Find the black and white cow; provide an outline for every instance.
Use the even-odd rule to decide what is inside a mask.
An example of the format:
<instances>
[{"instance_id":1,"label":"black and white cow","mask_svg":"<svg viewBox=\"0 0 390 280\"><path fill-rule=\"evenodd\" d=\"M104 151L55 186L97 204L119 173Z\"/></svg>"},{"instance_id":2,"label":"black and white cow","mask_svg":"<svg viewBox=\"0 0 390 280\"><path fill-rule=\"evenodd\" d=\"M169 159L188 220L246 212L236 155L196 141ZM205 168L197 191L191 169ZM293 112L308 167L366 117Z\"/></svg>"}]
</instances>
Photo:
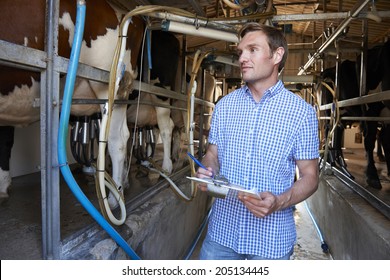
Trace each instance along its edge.
<instances>
[{"instance_id":1,"label":"black and white cow","mask_svg":"<svg viewBox=\"0 0 390 280\"><path fill-rule=\"evenodd\" d=\"M368 50L367 55L367 77L366 75L367 90L366 94L370 91L376 89L380 84L380 91L390 90L390 40L385 43ZM375 165L374 156L374 151L378 125L378 121L363 121L361 125L364 135L364 144L367 158L366 177L367 184L371 187L381 189L381 185ZM343 61L340 66L339 87L339 100L344 100L352 98L359 97L359 92L360 56L356 62L347 60ZM342 116L368 116L366 117L390 116L390 102L388 101L369 103L364 107L360 106L354 106L346 107L346 113ZM381 140L386 160L388 171L388 176L390 176L390 124L387 122L382 122ZM339 156L342 156L341 148L341 144L343 125L341 125L335 134L334 148ZM328 78L335 81L335 67L324 70L322 74L323 79ZM326 103L331 103L331 97L328 93Z\"/></svg>"},{"instance_id":2,"label":"black and white cow","mask_svg":"<svg viewBox=\"0 0 390 280\"><path fill-rule=\"evenodd\" d=\"M13 126L26 126L39 119L39 109L33 106L34 100L40 97L40 74L6 66L0 64L0 124L1 128L0 155L0 197L8 197L7 191L11 183L11 178L9 174L9 161L13 140ZM123 13L109 4L104 0L96 0L87 3L85 28L80 57L80 62L105 70L110 70L118 36L120 20ZM46 0L32 0L27 3L22 0L1 0L0 5L0 39L9 42L44 51ZM114 181L120 186L128 185L126 173L126 150L129 133L126 121L126 106L115 106L109 134L108 147L112 163ZM74 33L76 14L76 1L72 0L60 0L58 55L69 58ZM127 47L124 59L126 66L124 77L130 86L136 76L133 69L136 64L144 27L143 21L138 18L133 18L128 30ZM108 84L78 78L75 85L74 98L106 99L108 92ZM71 115L89 115L101 110L99 106L78 105L72 107Z\"/></svg>"}]
</instances>

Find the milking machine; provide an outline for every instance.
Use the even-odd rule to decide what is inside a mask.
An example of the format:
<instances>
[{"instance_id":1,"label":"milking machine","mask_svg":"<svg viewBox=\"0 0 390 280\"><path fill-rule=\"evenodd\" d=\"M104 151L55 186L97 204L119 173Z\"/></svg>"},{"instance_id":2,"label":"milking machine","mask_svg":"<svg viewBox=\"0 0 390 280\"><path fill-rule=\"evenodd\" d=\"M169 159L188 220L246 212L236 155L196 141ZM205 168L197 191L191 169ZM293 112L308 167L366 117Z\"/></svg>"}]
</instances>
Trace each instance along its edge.
<instances>
[{"instance_id":1,"label":"milking machine","mask_svg":"<svg viewBox=\"0 0 390 280\"><path fill-rule=\"evenodd\" d=\"M70 130L70 146L72 155L76 161L84 166L83 170L87 173L94 173L93 168L91 172L91 165L96 162L97 158L95 155L95 148L98 143L98 136L100 132L101 124L101 113L96 113L91 116L70 116L70 122L69 120Z\"/></svg>"},{"instance_id":2,"label":"milking machine","mask_svg":"<svg viewBox=\"0 0 390 280\"><path fill-rule=\"evenodd\" d=\"M133 137L135 137L133 148L134 152L134 155L138 161L142 161L147 160L150 158L153 158L155 151L156 145L155 136L153 132L153 127L149 126L147 126L142 128L138 127L134 128L133 133Z\"/></svg>"},{"instance_id":3,"label":"milking machine","mask_svg":"<svg viewBox=\"0 0 390 280\"><path fill-rule=\"evenodd\" d=\"M100 213L88 199L78 185L72 174L67 161L66 148L66 143L70 113L71 104L75 81L82 41L85 21L86 4L85 1L79 0L77 3L77 13L74 38L69 62L68 73L66 77L66 81L60 119L58 138L58 160L61 172L70 189L78 200L87 211L95 220L116 242L132 259L140 259L136 253L114 228L104 218Z\"/></svg>"},{"instance_id":4,"label":"milking machine","mask_svg":"<svg viewBox=\"0 0 390 280\"><path fill-rule=\"evenodd\" d=\"M105 156L108 134L115 97L124 69L123 59L125 50L125 42L123 34L126 34L131 18L136 15L170 11L182 16L188 16L193 17L193 15L180 9L161 6L141 6L126 14L120 25L118 40L110 73L108 101L105 105L102 116L76 118L72 117L71 122L71 141L72 153L77 161L90 167L95 159L93 144L99 134L99 154L97 158L96 173L96 187L100 188L99 197L99 203L104 202L101 208L104 215L109 218L109 223L87 198L78 185L72 174L67 161L66 150L66 142L70 117L70 110L84 29L86 4L84 0L78 0L77 5L77 11L75 31L64 92L58 137L58 159L61 172L67 184L75 196L86 210L96 221L132 259L141 259L114 228L111 224L118 225L123 224L126 216L124 201L121 191L105 170ZM195 56L188 93L188 120L187 133L189 137L189 151L193 154L193 133L194 127L193 123L194 103L196 88L195 78L202 61L209 53L201 55L197 52ZM148 157L154 155L155 143L152 129L147 129L145 133L141 131L137 132L138 145L145 148L140 155ZM168 176L150 164L146 164L150 170L160 173L170 184L177 195L187 201L191 201L195 196L197 188L191 183L191 196L187 198ZM113 215L107 201L106 188L113 194L121 209L121 217L118 221ZM210 216L210 211L205 218L194 242L186 259L189 258ZM190 162L192 175L196 172L191 160Z\"/></svg>"}]
</instances>

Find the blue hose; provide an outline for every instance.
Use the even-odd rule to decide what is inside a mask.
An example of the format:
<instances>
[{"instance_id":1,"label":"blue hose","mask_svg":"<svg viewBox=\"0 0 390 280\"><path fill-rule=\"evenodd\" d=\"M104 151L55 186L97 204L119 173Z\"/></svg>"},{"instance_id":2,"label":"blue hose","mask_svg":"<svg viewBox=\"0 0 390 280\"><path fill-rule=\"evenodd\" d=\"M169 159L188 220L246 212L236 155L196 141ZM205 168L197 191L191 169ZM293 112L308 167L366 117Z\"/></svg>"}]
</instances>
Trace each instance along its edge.
<instances>
[{"instance_id":1,"label":"blue hose","mask_svg":"<svg viewBox=\"0 0 390 280\"><path fill-rule=\"evenodd\" d=\"M308 206L306 201L304 201L304 204L307 211L314 225L321 242L321 247L324 253L328 253L329 252L329 248L327 244L324 239L320 229L314 218L314 217L311 212L310 208Z\"/></svg>"},{"instance_id":2,"label":"blue hose","mask_svg":"<svg viewBox=\"0 0 390 280\"><path fill-rule=\"evenodd\" d=\"M86 8L85 1L77 1L77 12L75 32L71 53L65 87L60 119L58 137L58 159L61 172L67 184L77 199L87 211L96 221L116 242L128 255L130 258L139 260L140 258L121 236L104 218L100 213L88 199L78 185L72 174L67 161L66 148L66 143L71 104L74 88L79 59L85 21Z\"/></svg>"},{"instance_id":3,"label":"blue hose","mask_svg":"<svg viewBox=\"0 0 390 280\"><path fill-rule=\"evenodd\" d=\"M154 68L152 66L153 61L152 63L151 48L151 33L150 29L147 29L146 32L146 37L147 49L148 65L149 69L150 69Z\"/></svg>"},{"instance_id":4,"label":"blue hose","mask_svg":"<svg viewBox=\"0 0 390 280\"><path fill-rule=\"evenodd\" d=\"M205 229L211 215L211 208L210 208L202 223L192 244L186 255L185 260L189 260L193 253L203 233L204 229Z\"/></svg>"}]
</instances>

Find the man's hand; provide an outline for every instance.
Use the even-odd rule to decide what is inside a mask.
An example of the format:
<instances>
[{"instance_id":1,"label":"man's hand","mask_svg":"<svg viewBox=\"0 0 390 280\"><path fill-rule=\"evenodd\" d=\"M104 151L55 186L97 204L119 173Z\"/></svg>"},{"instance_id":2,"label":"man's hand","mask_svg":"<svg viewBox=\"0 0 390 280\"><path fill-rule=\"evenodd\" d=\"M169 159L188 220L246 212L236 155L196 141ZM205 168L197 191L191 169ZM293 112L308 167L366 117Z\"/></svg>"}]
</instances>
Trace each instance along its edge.
<instances>
[{"instance_id":1,"label":"man's hand","mask_svg":"<svg viewBox=\"0 0 390 280\"><path fill-rule=\"evenodd\" d=\"M254 196L246 194L241 192L238 196L239 200L242 201L249 211L257 217L262 218L269 215L278 210L278 197L273 194L269 192L265 192L259 193L259 197Z\"/></svg>"},{"instance_id":2,"label":"man's hand","mask_svg":"<svg viewBox=\"0 0 390 280\"><path fill-rule=\"evenodd\" d=\"M198 168L197 173L195 175L196 177L201 178L212 178L214 173L211 167L206 168L208 169L200 168ZM205 183L198 183L197 185L200 190L203 191L207 191L207 184Z\"/></svg>"}]
</instances>

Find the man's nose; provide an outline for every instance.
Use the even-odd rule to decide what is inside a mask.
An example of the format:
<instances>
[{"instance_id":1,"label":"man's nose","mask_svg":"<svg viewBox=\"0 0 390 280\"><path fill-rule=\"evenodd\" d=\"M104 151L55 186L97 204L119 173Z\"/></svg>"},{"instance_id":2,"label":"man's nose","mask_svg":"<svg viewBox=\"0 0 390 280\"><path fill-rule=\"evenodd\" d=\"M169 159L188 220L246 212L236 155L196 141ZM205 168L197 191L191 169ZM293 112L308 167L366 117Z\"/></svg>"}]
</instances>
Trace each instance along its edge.
<instances>
[{"instance_id":1,"label":"man's nose","mask_svg":"<svg viewBox=\"0 0 390 280\"><path fill-rule=\"evenodd\" d=\"M247 52L243 51L239 56L239 60L238 58L239 63L244 63L242 62L248 61L248 57Z\"/></svg>"}]
</instances>

